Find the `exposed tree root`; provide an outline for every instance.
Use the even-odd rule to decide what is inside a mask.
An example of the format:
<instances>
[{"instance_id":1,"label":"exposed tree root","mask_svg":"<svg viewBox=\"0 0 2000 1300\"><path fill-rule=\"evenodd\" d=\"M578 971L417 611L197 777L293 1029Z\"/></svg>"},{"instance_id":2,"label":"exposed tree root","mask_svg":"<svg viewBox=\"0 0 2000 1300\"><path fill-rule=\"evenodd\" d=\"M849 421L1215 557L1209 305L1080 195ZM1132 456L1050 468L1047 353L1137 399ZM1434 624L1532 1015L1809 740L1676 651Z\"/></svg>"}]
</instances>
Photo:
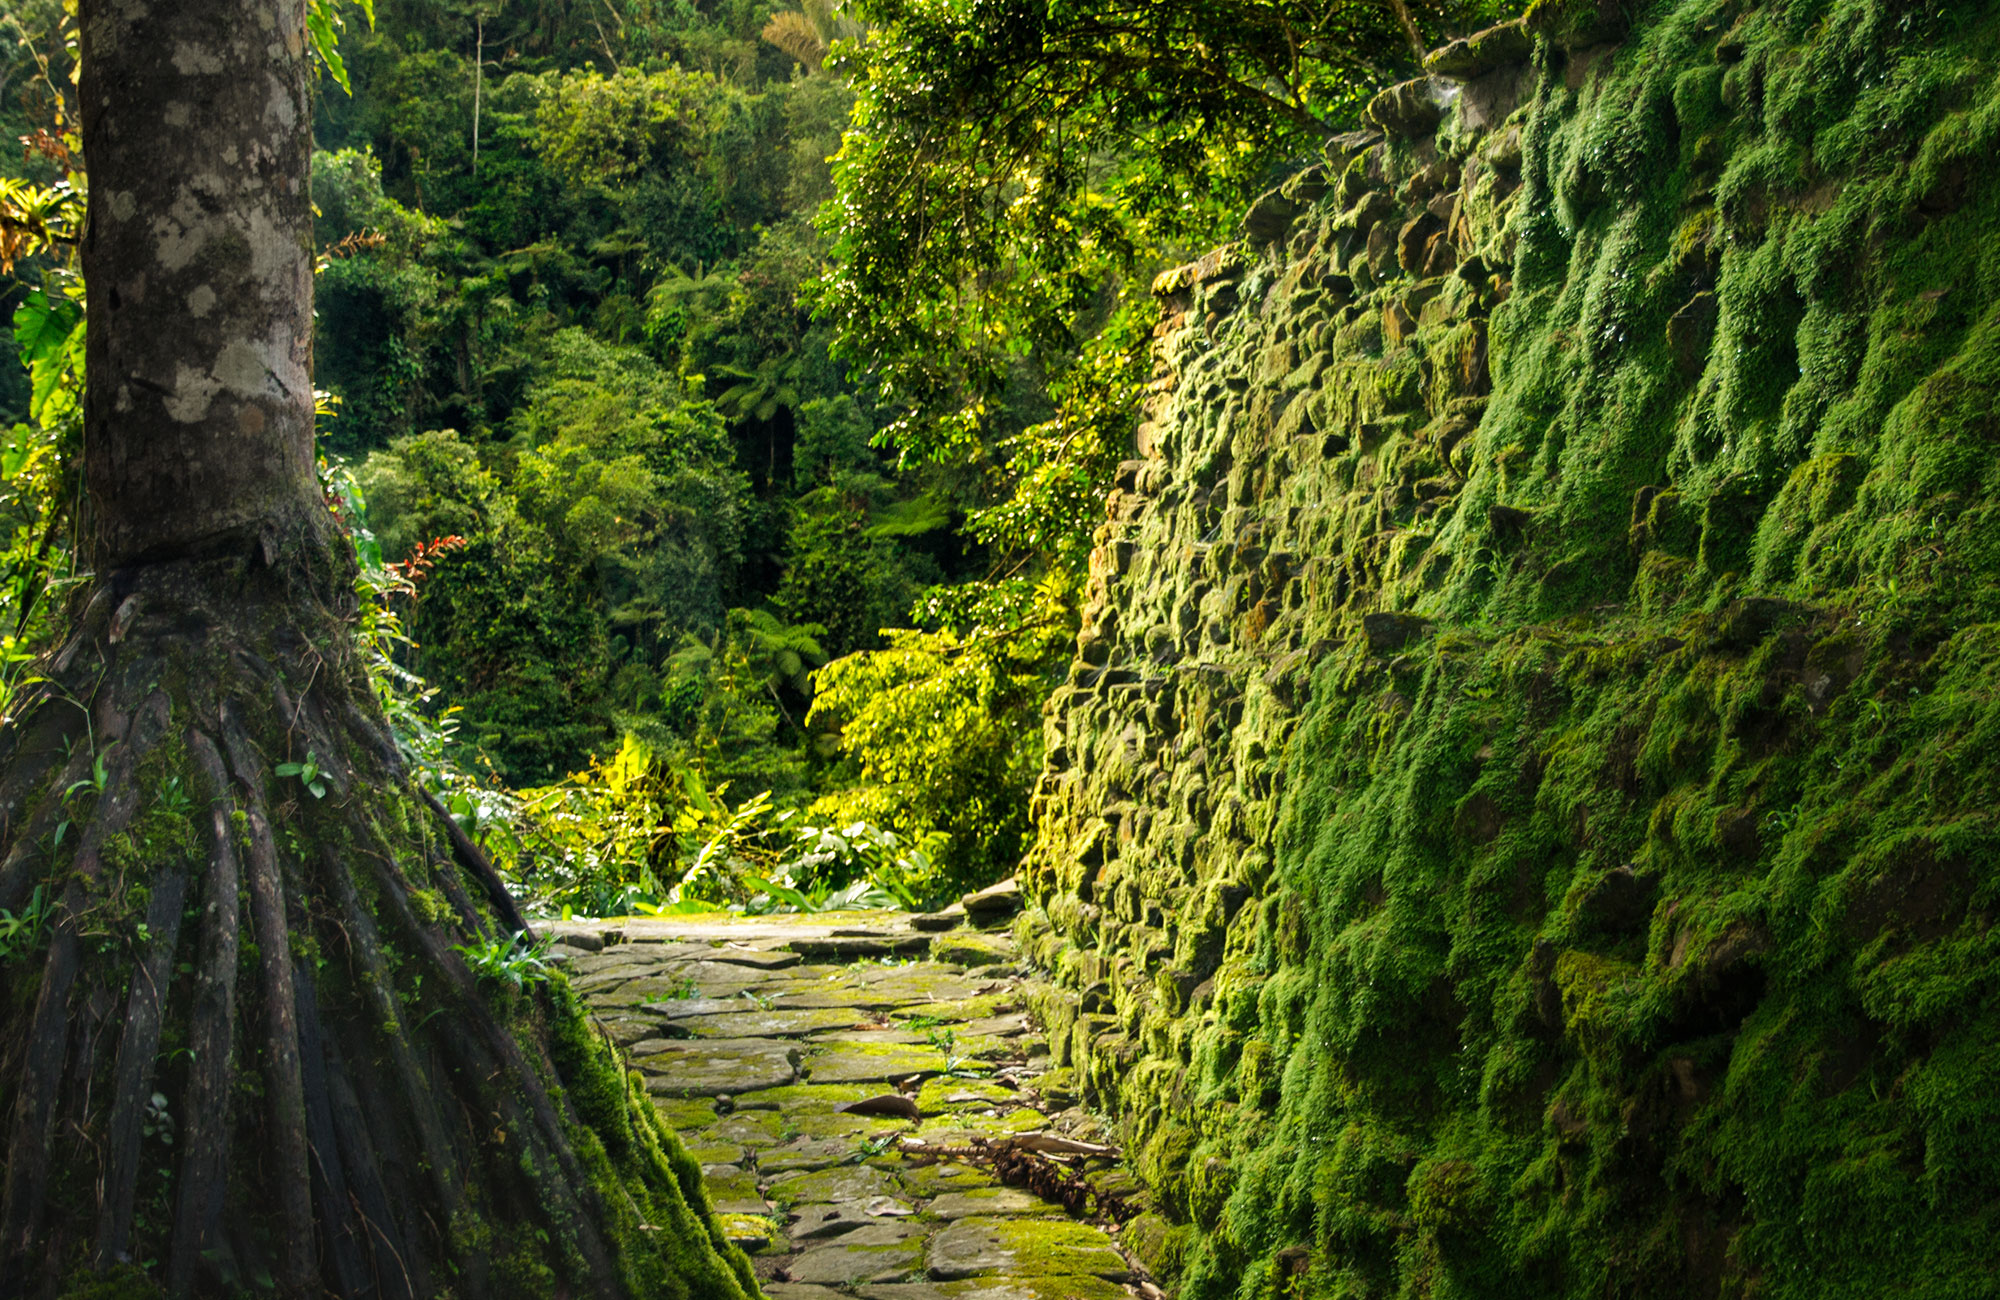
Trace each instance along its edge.
<instances>
[{"instance_id":1,"label":"exposed tree root","mask_svg":"<svg viewBox=\"0 0 2000 1300\"><path fill-rule=\"evenodd\" d=\"M73 639L50 661L43 695L0 735L0 906L19 915L34 896L55 900L46 930L0 953L0 1111L7 1167L0 1195L0 1296L57 1297L96 1273L136 1294L421 1297L754 1294L747 1265L709 1225L693 1172L560 984L512 990L470 969L460 947L524 927L518 910L485 855L405 773L336 618L253 558L158 565L95 591ZM323 776L323 798L276 768L309 758Z\"/></svg>"}]
</instances>

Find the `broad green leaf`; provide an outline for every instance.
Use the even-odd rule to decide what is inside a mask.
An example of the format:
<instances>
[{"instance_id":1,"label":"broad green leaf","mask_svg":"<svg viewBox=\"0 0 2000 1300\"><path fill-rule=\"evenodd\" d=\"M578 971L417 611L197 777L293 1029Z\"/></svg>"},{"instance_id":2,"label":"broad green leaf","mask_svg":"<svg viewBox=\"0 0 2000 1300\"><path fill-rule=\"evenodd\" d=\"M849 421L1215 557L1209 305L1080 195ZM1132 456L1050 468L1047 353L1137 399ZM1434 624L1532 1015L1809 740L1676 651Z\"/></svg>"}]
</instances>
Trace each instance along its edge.
<instances>
[{"instance_id":1,"label":"broad green leaf","mask_svg":"<svg viewBox=\"0 0 2000 1300\"><path fill-rule=\"evenodd\" d=\"M337 47L340 22L336 9L337 0L311 0L307 15L309 37L315 54L344 93L352 95L350 80ZM372 25L372 0L362 6Z\"/></svg>"},{"instance_id":2,"label":"broad green leaf","mask_svg":"<svg viewBox=\"0 0 2000 1300\"><path fill-rule=\"evenodd\" d=\"M74 371L70 387L81 377L84 333L83 312L75 302L65 299L51 300L41 289L27 291L14 315L14 336L23 366L30 373L30 420L45 427L76 404L78 393L65 390L65 373Z\"/></svg>"}]
</instances>

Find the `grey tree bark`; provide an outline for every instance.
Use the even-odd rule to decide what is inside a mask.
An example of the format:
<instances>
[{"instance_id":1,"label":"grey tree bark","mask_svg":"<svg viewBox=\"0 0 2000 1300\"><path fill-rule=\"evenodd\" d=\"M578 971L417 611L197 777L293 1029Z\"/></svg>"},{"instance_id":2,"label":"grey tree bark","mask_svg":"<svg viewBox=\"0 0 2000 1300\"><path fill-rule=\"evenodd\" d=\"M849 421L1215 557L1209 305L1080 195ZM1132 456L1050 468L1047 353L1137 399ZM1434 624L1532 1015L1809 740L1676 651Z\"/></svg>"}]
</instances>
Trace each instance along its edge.
<instances>
[{"instance_id":1,"label":"grey tree bark","mask_svg":"<svg viewBox=\"0 0 2000 1300\"><path fill-rule=\"evenodd\" d=\"M0 909L39 922L0 948L0 1296L653 1296L737 1299L757 1292L747 1264L709 1220L695 1167L560 981L514 990L482 982L460 950L519 930L520 915L493 867L413 779L386 727L352 634L354 559L317 486L312 447L309 75L303 0L83 0L81 101L92 194L83 260L90 289L85 465L95 582L75 600L68 637L41 667L45 682L0 730ZM322 775L323 795L277 769L310 758Z\"/></svg>"},{"instance_id":2,"label":"grey tree bark","mask_svg":"<svg viewBox=\"0 0 2000 1300\"><path fill-rule=\"evenodd\" d=\"M308 539L323 545L326 519L315 480L310 366L311 258L309 58L302 5L100 0L82 7L80 103L93 198L82 252L86 281L94 288L87 348L86 466L101 567L256 541L274 547Z\"/></svg>"}]
</instances>

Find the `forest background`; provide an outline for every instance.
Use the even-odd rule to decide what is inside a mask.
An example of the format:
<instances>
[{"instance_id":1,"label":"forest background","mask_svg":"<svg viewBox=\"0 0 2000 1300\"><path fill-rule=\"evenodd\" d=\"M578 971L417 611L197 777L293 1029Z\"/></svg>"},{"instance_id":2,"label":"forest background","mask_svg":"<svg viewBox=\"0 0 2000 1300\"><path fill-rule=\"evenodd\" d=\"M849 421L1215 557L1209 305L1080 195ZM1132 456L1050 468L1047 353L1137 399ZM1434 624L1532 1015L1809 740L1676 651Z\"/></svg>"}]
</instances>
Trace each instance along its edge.
<instances>
[{"instance_id":1,"label":"forest background","mask_svg":"<svg viewBox=\"0 0 2000 1300\"><path fill-rule=\"evenodd\" d=\"M318 259L315 358L326 490L354 535L378 691L413 765L536 907L598 915L702 907L928 906L1009 873L1027 846L1029 789L1042 764L1040 705L1070 665L1093 528L1148 378L1153 275L1228 239L1250 198L1307 162L1431 44L1520 8L1481 0L1284 2L879 0L848 12L816 0L795 11L760 0L382 0L374 6L311 6L322 62L313 175ZM0 709L27 681L85 561L78 475L84 293L74 253L88 171L75 139L73 6L26 0L0 19L0 133L24 147L0 156L0 282L22 363L0 367Z\"/></svg>"}]
</instances>

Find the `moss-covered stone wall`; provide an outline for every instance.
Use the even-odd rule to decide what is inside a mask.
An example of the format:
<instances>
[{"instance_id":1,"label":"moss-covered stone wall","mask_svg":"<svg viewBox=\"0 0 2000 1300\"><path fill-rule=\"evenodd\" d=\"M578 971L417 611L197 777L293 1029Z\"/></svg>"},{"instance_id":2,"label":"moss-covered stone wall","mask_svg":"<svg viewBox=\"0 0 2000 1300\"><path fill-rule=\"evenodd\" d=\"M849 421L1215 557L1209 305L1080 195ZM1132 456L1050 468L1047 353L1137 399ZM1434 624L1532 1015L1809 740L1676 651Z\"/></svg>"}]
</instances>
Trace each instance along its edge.
<instances>
[{"instance_id":1,"label":"moss-covered stone wall","mask_svg":"<svg viewBox=\"0 0 2000 1300\"><path fill-rule=\"evenodd\" d=\"M2000 16L1991 4L1880 0L1542 0L1526 21L1434 54L1434 77L1384 94L1375 123L1252 209L1241 241L1162 279L1157 384L1095 551L1090 605L1069 684L1051 699L1024 939L1062 986L1041 1008L1059 1061L1096 1102L1121 1114L1154 1204L1126 1233L1182 1296L1955 1297L2000 1294L2000 706Z\"/></svg>"}]
</instances>

